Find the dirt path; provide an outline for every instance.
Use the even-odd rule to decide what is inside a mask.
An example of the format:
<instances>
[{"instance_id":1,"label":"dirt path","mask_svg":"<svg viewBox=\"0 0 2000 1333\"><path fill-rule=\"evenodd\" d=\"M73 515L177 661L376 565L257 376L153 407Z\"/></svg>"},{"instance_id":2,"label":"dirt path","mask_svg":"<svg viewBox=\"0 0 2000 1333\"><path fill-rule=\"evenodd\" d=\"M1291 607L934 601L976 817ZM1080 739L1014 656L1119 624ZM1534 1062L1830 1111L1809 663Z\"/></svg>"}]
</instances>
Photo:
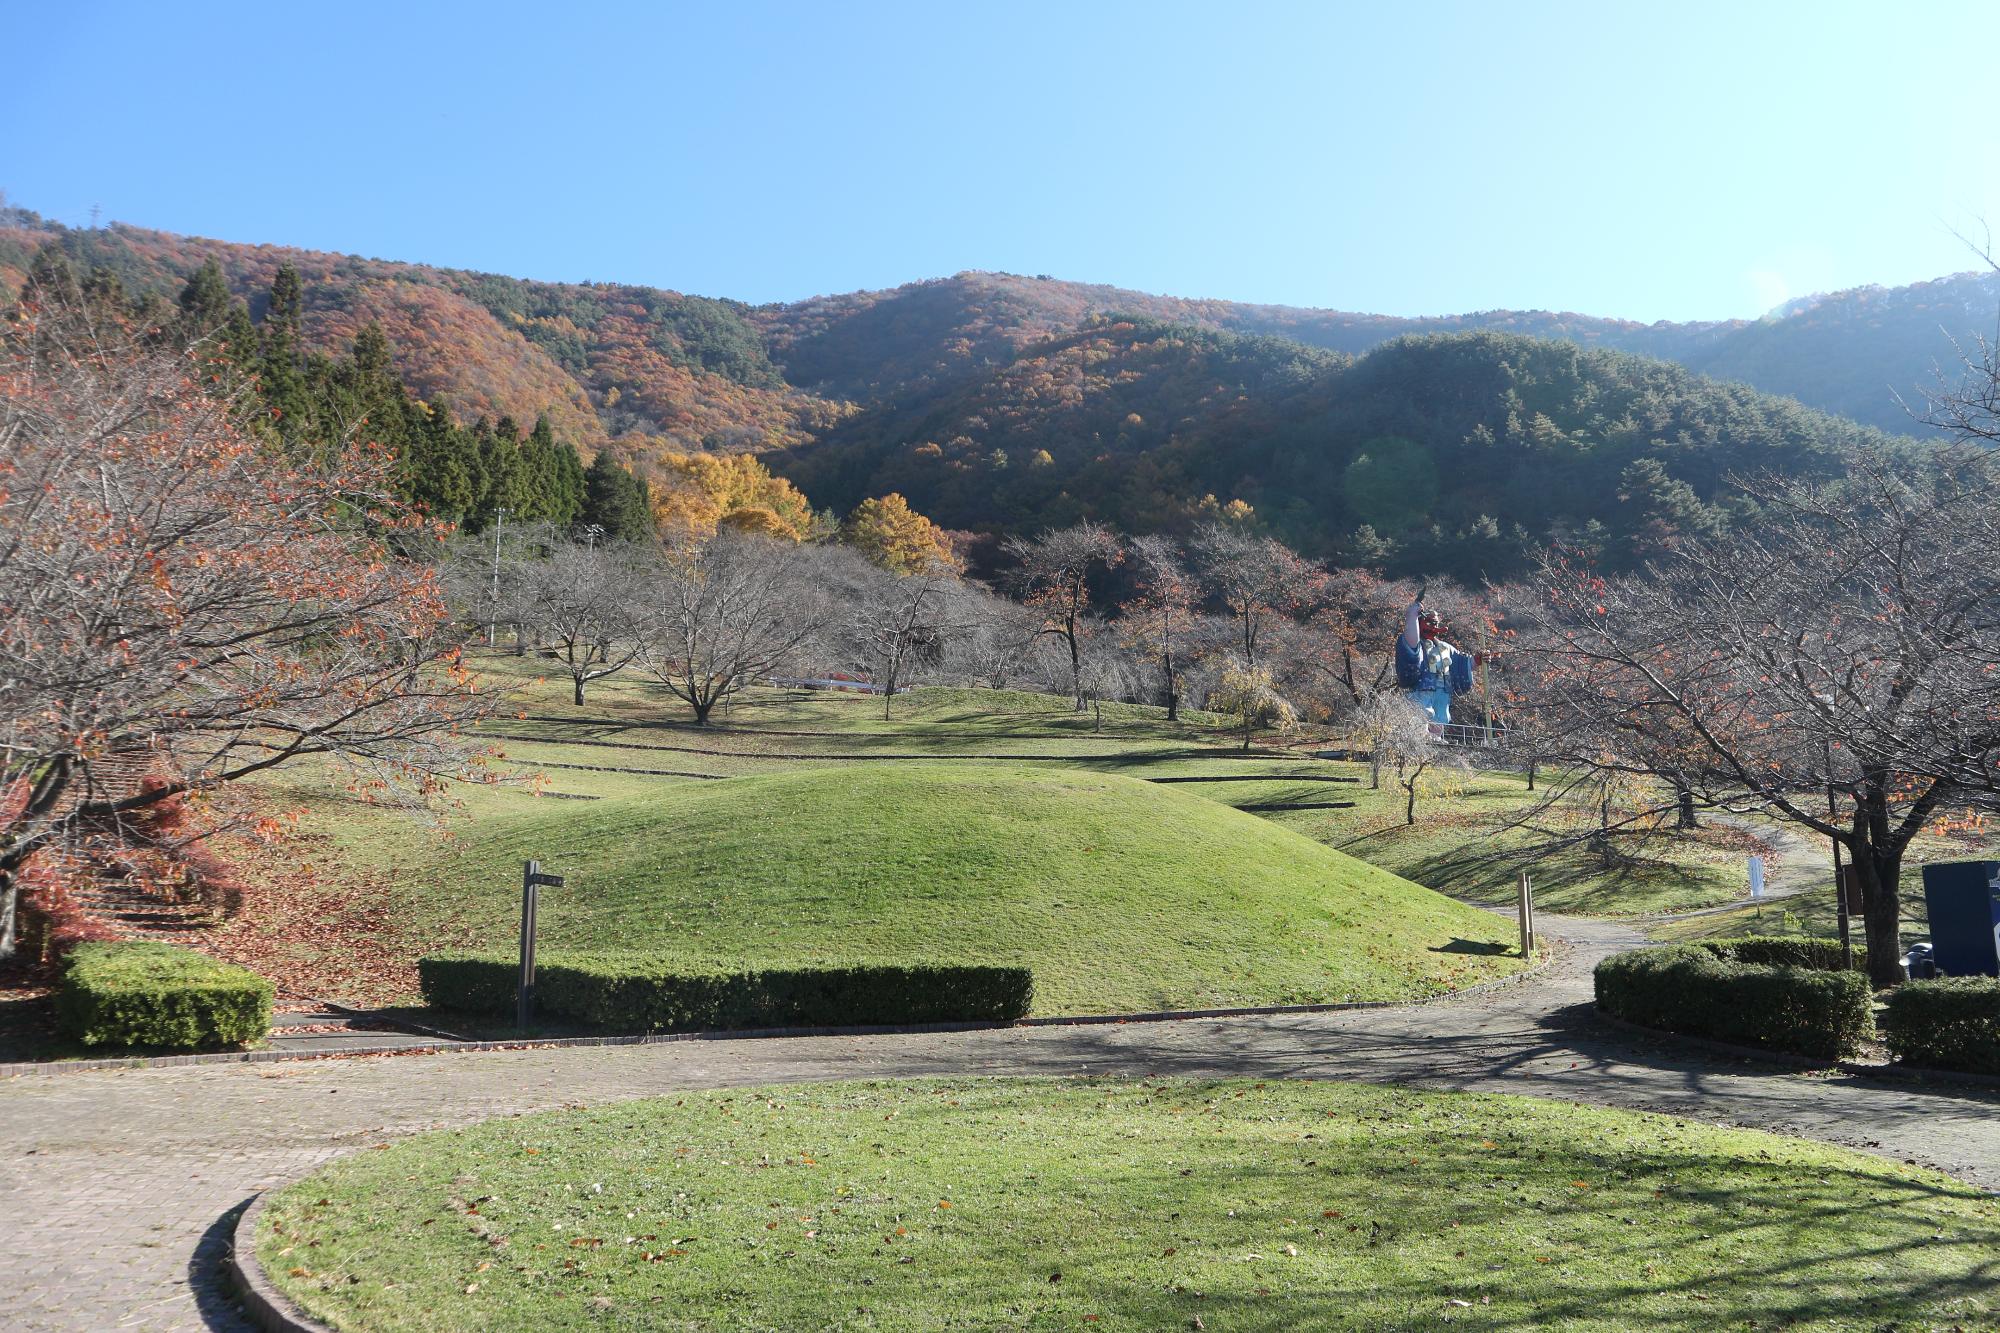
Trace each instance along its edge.
<instances>
[{"instance_id":1,"label":"dirt path","mask_svg":"<svg viewBox=\"0 0 2000 1333\"><path fill-rule=\"evenodd\" d=\"M215 1266L235 1211L254 1195L340 1153L406 1133L514 1112L727 1084L851 1077L1115 1074L1340 1078L1448 1089L1509 1092L1647 1110L1809 1136L1932 1165L2000 1191L2000 1097L1783 1071L1758 1062L1724 1059L1608 1029L1591 1015L1589 967L1602 954L1642 942L1630 925L1546 917L1544 928L1568 941L1554 967L1533 982L1438 1005L1323 1015L862 1038L692 1042L644 1047L396 1057L260 1066L214 1066L21 1078L0 1083L0 1118L10 1129L0 1157L0 1285L11 1330L243 1327L217 1284Z\"/></svg>"}]
</instances>

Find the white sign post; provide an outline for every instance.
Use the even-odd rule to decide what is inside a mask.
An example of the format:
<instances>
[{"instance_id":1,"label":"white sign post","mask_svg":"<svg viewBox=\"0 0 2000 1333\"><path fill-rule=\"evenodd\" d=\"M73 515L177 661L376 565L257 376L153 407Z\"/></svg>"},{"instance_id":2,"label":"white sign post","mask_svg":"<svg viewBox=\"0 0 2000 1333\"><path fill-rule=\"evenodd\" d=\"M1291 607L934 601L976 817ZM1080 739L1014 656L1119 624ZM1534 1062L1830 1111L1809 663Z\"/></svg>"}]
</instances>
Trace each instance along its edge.
<instances>
[{"instance_id":1,"label":"white sign post","mask_svg":"<svg viewBox=\"0 0 2000 1333\"><path fill-rule=\"evenodd\" d=\"M1748 856L1748 870L1750 890L1750 897L1754 900L1762 900L1765 889L1765 863L1761 855Z\"/></svg>"}]
</instances>

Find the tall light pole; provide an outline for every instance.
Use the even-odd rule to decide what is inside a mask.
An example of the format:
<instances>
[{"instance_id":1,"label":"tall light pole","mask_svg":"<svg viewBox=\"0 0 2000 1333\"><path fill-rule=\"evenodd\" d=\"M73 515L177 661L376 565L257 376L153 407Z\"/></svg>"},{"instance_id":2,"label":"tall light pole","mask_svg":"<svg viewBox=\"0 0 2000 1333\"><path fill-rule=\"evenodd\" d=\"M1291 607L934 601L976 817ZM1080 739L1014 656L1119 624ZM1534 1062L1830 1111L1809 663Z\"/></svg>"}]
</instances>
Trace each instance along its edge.
<instances>
[{"instance_id":1,"label":"tall light pole","mask_svg":"<svg viewBox=\"0 0 2000 1333\"><path fill-rule=\"evenodd\" d=\"M504 525L505 508L496 508L490 590L490 610L485 637L485 645L490 648L495 646L497 635L497 615L498 609L501 532Z\"/></svg>"}]
</instances>

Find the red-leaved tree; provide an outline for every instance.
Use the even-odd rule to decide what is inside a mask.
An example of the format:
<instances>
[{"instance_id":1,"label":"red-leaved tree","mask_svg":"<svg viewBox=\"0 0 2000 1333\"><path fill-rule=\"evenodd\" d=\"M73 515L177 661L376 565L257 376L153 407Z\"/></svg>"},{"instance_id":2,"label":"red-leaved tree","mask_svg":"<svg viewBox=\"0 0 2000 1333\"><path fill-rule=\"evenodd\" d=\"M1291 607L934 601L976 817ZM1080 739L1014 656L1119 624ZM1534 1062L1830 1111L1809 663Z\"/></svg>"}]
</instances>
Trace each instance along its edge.
<instances>
[{"instance_id":1,"label":"red-leaved tree","mask_svg":"<svg viewBox=\"0 0 2000 1333\"><path fill-rule=\"evenodd\" d=\"M476 761L456 737L488 704L458 659L455 629L431 572L393 557L389 541L424 521L394 499L390 458L358 442L312 441L312 462L279 453L243 426L240 405L199 347L180 348L75 291L39 288L0 331L0 956L13 951L21 873L37 855L70 856L81 841L116 841L133 812L188 793L212 794L227 784L304 756L333 756L362 792L423 794ZM148 784L131 781L134 766L169 775Z\"/></svg>"}]
</instances>

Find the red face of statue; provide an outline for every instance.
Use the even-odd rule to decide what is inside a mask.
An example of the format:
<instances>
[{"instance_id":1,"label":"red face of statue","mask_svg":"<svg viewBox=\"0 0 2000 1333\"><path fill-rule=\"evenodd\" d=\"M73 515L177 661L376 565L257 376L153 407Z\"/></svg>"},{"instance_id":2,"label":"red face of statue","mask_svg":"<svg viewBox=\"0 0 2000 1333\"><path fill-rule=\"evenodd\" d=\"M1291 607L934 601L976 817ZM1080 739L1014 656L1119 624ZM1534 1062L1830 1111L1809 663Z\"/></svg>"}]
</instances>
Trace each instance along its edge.
<instances>
[{"instance_id":1,"label":"red face of statue","mask_svg":"<svg viewBox=\"0 0 2000 1333\"><path fill-rule=\"evenodd\" d=\"M1423 639L1428 640L1437 638L1442 628L1439 618L1433 613L1426 613L1422 618L1420 624L1420 632Z\"/></svg>"}]
</instances>

